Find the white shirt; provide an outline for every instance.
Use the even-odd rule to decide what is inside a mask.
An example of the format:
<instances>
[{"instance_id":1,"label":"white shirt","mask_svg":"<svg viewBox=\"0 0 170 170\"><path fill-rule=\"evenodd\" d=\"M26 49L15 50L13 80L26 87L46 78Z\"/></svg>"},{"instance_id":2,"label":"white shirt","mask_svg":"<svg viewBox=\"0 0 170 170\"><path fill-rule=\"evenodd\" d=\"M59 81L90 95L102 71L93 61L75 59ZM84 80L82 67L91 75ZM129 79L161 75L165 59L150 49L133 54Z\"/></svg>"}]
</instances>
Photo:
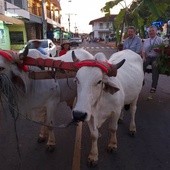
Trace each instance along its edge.
<instances>
[{"instance_id":1,"label":"white shirt","mask_svg":"<svg viewBox=\"0 0 170 170\"><path fill-rule=\"evenodd\" d=\"M147 55L145 56L153 57L157 57L159 54L153 50L155 49L153 48L157 48L155 47L163 43L163 39L160 37L156 36L153 38L149 38L144 41L143 50L143 52Z\"/></svg>"}]
</instances>

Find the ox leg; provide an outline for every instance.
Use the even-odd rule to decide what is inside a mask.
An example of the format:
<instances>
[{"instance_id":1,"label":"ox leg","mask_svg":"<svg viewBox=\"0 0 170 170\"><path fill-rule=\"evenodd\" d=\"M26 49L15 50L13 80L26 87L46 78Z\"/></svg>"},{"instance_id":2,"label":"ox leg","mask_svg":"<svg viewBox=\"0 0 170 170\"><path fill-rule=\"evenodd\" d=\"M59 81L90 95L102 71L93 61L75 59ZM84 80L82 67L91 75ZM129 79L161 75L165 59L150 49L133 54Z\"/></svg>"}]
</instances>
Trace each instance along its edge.
<instances>
[{"instance_id":1,"label":"ox leg","mask_svg":"<svg viewBox=\"0 0 170 170\"><path fill-rule=\"evenodd\" d=\"M124 111L122 110L119 118L118 123L123 123L124 115Z\"/></svg>"},{"instance_id":2,"label":"ox leg","mask_svg":"<svg viewBox=\"0 0 170 170\"><path fill-rule=\"evenodd\" d=\"M114 113L111 118L110 126L109 129L111 133L110 139L108 145L107 150L108 152L112 152L117 150L117 138L116 134L118 125L117 126L119 117L117 117Z\"/></svg>"},{"instance_id":3,"label":"ox leg","mask_svg":"<svg viewBox=\"0 0 170 170\"><path fill-rule=\"evenodd\" d=\"M88 165L93 167L97 165L98 157L98 139L99 135L98 128L97 128L95 123L94 122L94 118L90 118L92 119L88 122L88 125L90 130L92 142L91 149L90 153L88 157Z\"/></svg>"},{"instance_id":4,"label":"ox leg","mask_svg":"<svg viewBox=\"0 0 170 170\"><path fill-rule=\"evenodd\" d=\"M48 137L47 145L47 149L49 152L53 152L55 149L56 142L55 141L55 137L52 125L51 127L48 127L49 136Z\"/></svg>"},{"instance_id":5,"label":"ox leg","mask_svg":"<svg viewBox=\"0 0 170 170\"><path fill-rule=\"evenodd\" d=\"M130 109L131 117L129 131L130 131L130 135L133 136L135 135L136 131L136 130L135 115L137 107L137 100L136 98L132 104L131 102Z\"/></svg>"},{"instance_id":6,"label":"ox leg","mask_svg":"<svg viewBox=\"0 0 170 170\"><path fill-rule=\"evenodd\" d=\"M40 129L39 137L38 138L38 142L41 143L46 141L48 137L48 128L47 127L42 125ZM42 111L40 114L39 121L43 123L47 122L46 121L46 117L47 117L46 113L46 109L44 107Z\"/></svg>"},{"instance_id":7,"label":"ox leg","mask_svg":"<svg viewBox=\"0 0 170 170\"><path fill-rule=\"evenodd\" d=\"M55 137L53 129L54 129L54 124L53 119L54 121L54 117L55 109L54 111L55 107L53 106L57 103L51 102L48 103L47 112L47 118L46 123L48 126L48 136L47 147L47 151L52 152L55 150L56 140L55 142Z\"/></svg>"},{"instance_id":8,"label":"ox leg","mask_svg":"<svg viewBox=\"0 0 170 170\"><path fill-rule=\"evenodd\" d=\"M48 137L48 128L47 127L42 125L40 129L40 131L38 139L38 143L41 143L46 141Z\"/></svg>"}]
</instances>

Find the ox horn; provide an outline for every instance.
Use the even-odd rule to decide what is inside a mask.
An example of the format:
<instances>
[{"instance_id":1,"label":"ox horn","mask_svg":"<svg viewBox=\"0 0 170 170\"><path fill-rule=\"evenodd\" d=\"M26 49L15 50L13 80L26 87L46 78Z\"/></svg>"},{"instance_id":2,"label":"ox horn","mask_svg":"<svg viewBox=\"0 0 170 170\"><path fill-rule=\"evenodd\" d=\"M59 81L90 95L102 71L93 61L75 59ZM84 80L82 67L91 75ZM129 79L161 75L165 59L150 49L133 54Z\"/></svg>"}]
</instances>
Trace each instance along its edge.
<instances>
[{"instance_id":1,"label":"ox horn","mask_svg":"<svg viewBox=\"0 0 170 170\"><path fill-rule=\"evenodd\" d=\"M125 60L124 58L123 60L116 64L116 68L118 69L124 64Z\"/></svg>"},{"instance_id":2,"label":"ox horn","mask_svg":"<svg viewBox=\"0 0 170 170\"><path fill-rule=\"evenodd\" d=\"M80 61L76 56L74 51L72 51L72 59L75 63L76 62Z\"/></svg>"},{"instance_id":3,"label":"ox horn","mask_svg":"<svg viewBox=\"0 0 170 170\"><path fill-rule=\"evenodd\" d=\"M113 63L108 71L107 75L110 77L114 76L114 78L117 74L117 69L118 69L124 64L125 60L124 58L123 60L118 63L114 65Z\"/></svg>"},{"instance_id":4,"label":"ox horn","mask_svg":"<svg viewBox=\"0 0 170 170\"><path fill-rule=\"evenodd\" d=\"M19 55L19 59L22 60L28 55L29 50L29 46L27 45L24 50L23 53L22 53Z\"/></svg>"}]
</instances>

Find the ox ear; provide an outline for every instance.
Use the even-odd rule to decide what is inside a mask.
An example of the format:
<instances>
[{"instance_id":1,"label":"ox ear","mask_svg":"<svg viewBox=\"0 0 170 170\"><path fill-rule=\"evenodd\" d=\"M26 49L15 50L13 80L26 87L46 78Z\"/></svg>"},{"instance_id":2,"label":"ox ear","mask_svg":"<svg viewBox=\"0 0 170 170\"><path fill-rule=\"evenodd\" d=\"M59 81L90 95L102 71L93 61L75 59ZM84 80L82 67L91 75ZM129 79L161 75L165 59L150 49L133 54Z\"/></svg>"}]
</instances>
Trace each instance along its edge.
<instances>
[{"instance_id":1,"label":"ox ear","mask_svg":"<svg viewBox=\"0 0 170 170\"><path fill-rule=\"evenodd\" d=\"M10 74L12 74L12 78L11 79L14 85L20 90L24 93L26 93L26 87L25 83L21 77L17 75L13 72Z\"/></svg>"},{"instance_id":2,"label":"ox ear","mask_svg":"<svg viewBox=\"0 0 170 170\"><path fill-rule=\"evenodd\" d=\"M109 94L113 94L120 90L116 83L111 80L111 78L106 75L105 75L102 81L103 81L104 85L105 85L103 90L106 92L111 93Z\"/></svg>"},{"instance_id":3,"label":"ox ear","mask_svg":"<svg viewBox=\"0 0 170 170\"><path fill-rule=\"evenodd\" d=\"M26 57L28 55L29 49L29 45L27 45L24 50L23 53L19 54L19 59L23 60L25 56Z\"/></svg>"}]
</instances>

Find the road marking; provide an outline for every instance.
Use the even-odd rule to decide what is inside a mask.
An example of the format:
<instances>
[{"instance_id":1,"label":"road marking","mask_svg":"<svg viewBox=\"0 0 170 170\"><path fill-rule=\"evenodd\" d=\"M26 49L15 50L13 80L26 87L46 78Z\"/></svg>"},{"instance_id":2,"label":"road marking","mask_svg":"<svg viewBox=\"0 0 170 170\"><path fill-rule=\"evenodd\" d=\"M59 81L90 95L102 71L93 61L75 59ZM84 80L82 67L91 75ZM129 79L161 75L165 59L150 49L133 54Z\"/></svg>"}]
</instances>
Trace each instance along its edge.
<instances>
[{"instance_id":1,"label":"road marking","mask_svg":"<svg viewBox=\"0 0 170 170\"><path fill-rule=\"evenodd\" d=\"M103 49L101 50L105 49L107 50L110 49L115 49L112 47L102 47L104 46L97 47L99 46L95 47L91 46L92 47L87 46L84 46L80 47L72 48L72 50L75 49L82 49L89 50L93 50L98 49L96 50Z\"/></svg>"},{"instance_id":2,"label":"road marking","mask_svg":"<svg viewBox=\"0 0 170 170\"><path fill-rule=\"evenodd\" d=\"M91 50L96 49L114 49L111 47L105 47L101 46L103 47L97 47L99 46L95 47L91 46L92 47L86 46L84 47L79 47L77 48L86 49L93 49ZM75 49L76 49L76 48L75 47Z\"/></svg>"},{"instance_id":3,"label":"road marking","mask_svg":"<svg viewBox=\"0 0 170 170\"><path fill-rule=\"evenodd\" d=\"M81 153L81 145L82 131L82 122L80 122L76 129L75 146L74 144L74 153L73 157L72 170L80 170Z\"/></svg>"}]
</instances>

